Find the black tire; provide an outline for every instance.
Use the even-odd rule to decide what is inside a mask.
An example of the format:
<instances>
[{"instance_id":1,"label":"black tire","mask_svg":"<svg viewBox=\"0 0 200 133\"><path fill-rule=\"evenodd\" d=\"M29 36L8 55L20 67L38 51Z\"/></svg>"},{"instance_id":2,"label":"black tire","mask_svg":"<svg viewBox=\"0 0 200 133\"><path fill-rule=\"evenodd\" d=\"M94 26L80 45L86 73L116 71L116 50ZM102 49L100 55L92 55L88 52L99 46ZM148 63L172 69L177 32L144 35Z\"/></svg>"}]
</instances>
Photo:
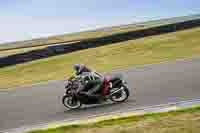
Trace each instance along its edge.
<instances>
[{"instance_id":1,"label":"black tire","mask_svg":"<svg viewBox=\"0 0 200 133\"><path fill-rule=\"evenodd\" d=\"M129 96L130 95L129 90L125 85L120 86L125 88L122 90L126 93L126 97L124 99L120 100L115 100L113 96L114 96L114 95L110 97L111 101L116 102L118 103L123 102L127 100Z\"/></svg>"},{"instance_id":2,"label":"black tire","mask_svg":"<svg viewBox=\"0 0 200 133\"><path fill-rule=\"evenodd\" d=\"M79 104L74 107L70 106L68 103L68 101L65 101L69 99L66 99L72 97L70 95L66 95L62 97L62 102L64 106L70 109L77 109L81 107L82 103L78 100L77 101L78 103Z\"/></svg>"}]
</instances>

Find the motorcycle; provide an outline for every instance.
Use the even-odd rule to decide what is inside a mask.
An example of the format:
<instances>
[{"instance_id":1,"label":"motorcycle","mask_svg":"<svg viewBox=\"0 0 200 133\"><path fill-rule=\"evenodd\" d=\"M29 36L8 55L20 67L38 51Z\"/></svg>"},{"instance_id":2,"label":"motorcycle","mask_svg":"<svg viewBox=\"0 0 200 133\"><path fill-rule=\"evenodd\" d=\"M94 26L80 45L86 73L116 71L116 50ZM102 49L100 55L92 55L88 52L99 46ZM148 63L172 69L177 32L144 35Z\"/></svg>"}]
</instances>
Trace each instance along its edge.
<instances>
[{"instance_id":1,"label":"motorcycle","mask_svg":"<svg viewBox=\"0 0 200 133\"><path fill-rule=\"evenodd\" d=\"M65 86L66 90L64 95L62 99L62 102L64 106L70 109L76 109L80 108L83 104L87 105L96 104L100 104L109 100L113 101L114 103L118 103L123 102L127 100L129 96L129 89L125 80L118 76L113 76L105 75L107 76L103 76L103 77L104 81L103 80L103 85L102 89L98 92L97 93L101 95L98 97L90 97L87 95L80 93L79 94L78 88L81 82L82 81L80 77L72 77L68 79L66 84ZM96 73L97 74L101 76L100 74Z\"/></svg>"}]
</instances>

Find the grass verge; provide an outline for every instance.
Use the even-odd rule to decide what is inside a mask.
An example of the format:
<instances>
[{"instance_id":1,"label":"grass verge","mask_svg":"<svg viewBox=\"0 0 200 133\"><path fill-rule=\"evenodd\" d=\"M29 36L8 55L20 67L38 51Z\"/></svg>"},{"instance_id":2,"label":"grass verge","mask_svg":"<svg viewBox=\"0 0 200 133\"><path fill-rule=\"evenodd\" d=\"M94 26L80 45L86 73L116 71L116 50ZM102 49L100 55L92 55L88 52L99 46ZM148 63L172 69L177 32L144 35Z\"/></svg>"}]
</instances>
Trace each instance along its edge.
<instances>
[{"instance_id":1,"label":"grass verge","mask_svg":"<svg viewBox=\"0 0 200 133\"><path fill-rule=\"evenodd\" d=\"M98 71L102 72L106 72L110 71L114 69L124 68L130 66L141 65L145 64L158 63L164 61L174 60L178 58L183 58L200 55L200 28L196 28L192 29L178 32L149 37L144 38L136 40L131 40L106 46L95 48L88 49L75 52L63 55L52 57L31 62L8 67L0 69L0 88L6 88L20 86L50 80L57 80L63 79L67 76L73 74L72 65L76 63L82 63L94 68Z\"/></svg>"},{"instance_id":2,"label":"grass verge","mask_svg":"<svg viewBox=\"0 0 200 133\"><path fill-rule=\"evenodd\" d=\"M80 41L86 39L92 39L100 37L103 37L120 33L124 33L132 31L140 30L155 27L182 22L198 19L200 18L200 15L198 14L194 15L170 18L158 20L153 20L145 22L138 23L125 25L115 26L102 28L94 30L66 34L54 36L50 36L48 37L35 39L23 41L14 42L1 44L0 47L0 52L4 52L2 54L2 56L10 55L14 54L16 49L17 49L17 53L23 53L23 52L28 50L29 48L40 49L40 45L44 47L48 45L52 45L65 42L65 43L69 42ZM3 55L4 53L5 50L5 55Z\"/></svg>"},{"instance_id":3,"label":"grass verge","mask_svg":"<svg viewBox=\"0 0 200 133\"><path fill-rule=\"evenodd\" d=\"M95 123L79 125L72 125L56 128L54 129L40 130L29 132L30 133L84 133L94 133L92 132L100 133L104 132L105 133L130 133L134 132L139 133L167 133L171 132L176 133L199 133L200 127L200 107L196 107L192 108L173 111L162 113L154 113L137 116L125 117L126 118L113 119L99 122Z\"/></svg>"}]
</instances>

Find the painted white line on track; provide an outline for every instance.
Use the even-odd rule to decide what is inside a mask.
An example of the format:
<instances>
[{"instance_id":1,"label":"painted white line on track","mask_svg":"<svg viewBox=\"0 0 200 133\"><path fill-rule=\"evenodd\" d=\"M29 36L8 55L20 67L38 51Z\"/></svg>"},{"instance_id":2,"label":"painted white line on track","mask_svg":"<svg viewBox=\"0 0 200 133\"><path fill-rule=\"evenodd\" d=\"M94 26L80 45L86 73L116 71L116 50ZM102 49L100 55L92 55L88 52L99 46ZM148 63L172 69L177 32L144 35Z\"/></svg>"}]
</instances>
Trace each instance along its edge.
<instances>
[{"instance_id":1,"label":"painted white line on track","mask_svg":"<svg viewBox=\"0 0 200 133\"><path fill-rule=\"evenodd\" d=\"M100 114L96 115L92 115L87 117L80 120L76 119L57 121L49 123L43 123L35 125L27 126L23 126L19 128L12 129L5 131L0 131L0 133L2 132L5 133L21 133L30 131L34 130L43 129L55 128L68 125L80 124L84 124L96 122L104 120L114 119L119 118L131 116L142 115L148 113L155 113L173 111L178 109L182 109L200 105L200 99L190 99L192 100L180 101L176 102L172 102L165 104L155 105L137 108L133 109L135 108L126 109L128 110L125 112L121 110L122 111L118 111Z\"/></svg>"}]
</instances>

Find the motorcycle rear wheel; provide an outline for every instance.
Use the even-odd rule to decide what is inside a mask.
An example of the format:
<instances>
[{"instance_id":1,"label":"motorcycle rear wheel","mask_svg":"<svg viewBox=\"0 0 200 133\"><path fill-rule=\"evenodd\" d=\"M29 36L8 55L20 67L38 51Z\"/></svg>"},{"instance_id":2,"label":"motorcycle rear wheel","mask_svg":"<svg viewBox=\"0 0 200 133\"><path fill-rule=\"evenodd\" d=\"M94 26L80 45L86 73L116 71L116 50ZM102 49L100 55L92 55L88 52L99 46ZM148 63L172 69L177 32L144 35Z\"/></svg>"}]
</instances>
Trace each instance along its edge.
<instances>
[{"instance_id":1,"label":"motorcycle rear wheel","mask_svg":"<svg viewBox=\"0 0 200 133\"><path fill-rule=\"evenodd\" d=\"M124 85L121 86L122 90L120 90L120 91L115 93L111 95L110 100L114 102L123 102L127 100L129 96L129 89Z\"/></svg>"}]
</instances>

